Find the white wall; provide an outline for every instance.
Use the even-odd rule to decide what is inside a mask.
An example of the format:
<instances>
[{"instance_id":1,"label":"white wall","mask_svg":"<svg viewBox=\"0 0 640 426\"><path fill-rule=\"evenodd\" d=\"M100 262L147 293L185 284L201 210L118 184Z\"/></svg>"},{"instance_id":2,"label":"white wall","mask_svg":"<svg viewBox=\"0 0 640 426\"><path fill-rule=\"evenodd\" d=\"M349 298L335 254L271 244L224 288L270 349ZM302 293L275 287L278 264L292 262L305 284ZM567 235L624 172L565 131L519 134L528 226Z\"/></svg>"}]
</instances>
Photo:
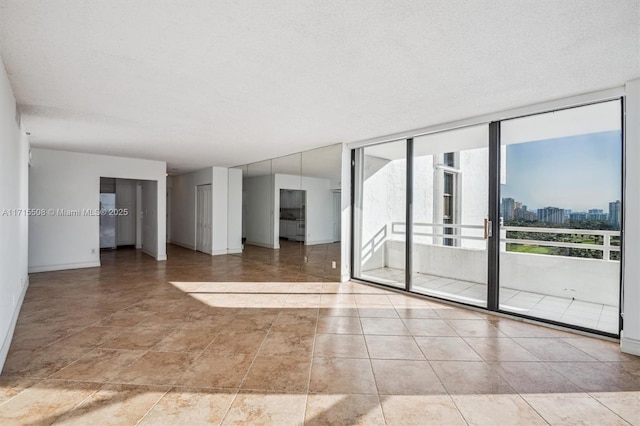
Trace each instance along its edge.
<instances>
[{"instance_id":1,"label":"white wall","mask_svg":"<svg viewBox=\"0 0 640 426\"><path fill-rule=\"evenodd\" d=\"M249 177L244 180L246 205L245 235L247 244L250 244L270 248L274 248L273 222L272 218L273 210L273 180L272 175L266 175L262 176Z\"/></svg>"},{"instance_id":2,"label":"white wall","mask_svg":"<svg viewBox=\"0 0 640 426\"><path fill-rule=\"evenodd\" d=\"M170 216L171 222L172 243L194 250L195 246L196 224L196 186L208 184L212 184L212 168L207 168L191 173L172 177L171 198L171 212Z\"/></svg>"},{"instance_id":3,"label":"white wall","mask_svg":"<svg viewBox=\"0 0 640 426\"><path fill-rule=\"evenodd\" d=\"M142 251L157 259L158 257L158 206L158 185L157 181L148 181L146 180L142 182L142 225L143 229L142 236ZM166 191L162 192L166 197Z\"/></svg>"},{"instance_id":4,"label":"white wall","mask_svg":"<svg viewBox=\"0 0 640 426\"><path fill-rule=\"evenodd\" d=\"M17 213L12 215L5 213L3 209L28 209L28 166L29 142L24 130L16 122L16 102L5 70L0 60L0 234L1 238L0 247L0 371L2 370L11 342L17 318L28 283L27 267L28 247L28 218L25 214Z\"/></svg>"},{"instance_id":5,"label":"white wall","mask_svg":"<svg viewBox=\"0 0 640 426\"><path fill-rule=\"evenodd\" d=\"M227 254L228 242L228 193L229 189L228 184L228 169L219 167L213 167L212 174L212 200L213 204L212 213L213 214L212 229L213 234L212 239L212 254L216 255Z\"/></svg>"},{"instance_id":6,"label":"white wall","mask_svg":"<svg viewBox=\"0 0 640 426\"><path fill-rule=\"evenodd\" d=\"M228 253L240 253L242 250L242 228L243 212L242 214L243 191L242 187L243 181L242 170L232 168L228 170L228 192L227 243Z\"/></svg>"},{"instance_id":7,"label":"white wall","mask_svg":"<svg viewBox=\"0 0 640 426\"><path fill-rule=\"evenodd\" d=\"M626 97L625 160L626 166L625 171L626 177L624 205L624 248L623 289L624 299L623 304L624 322L621 340L621 347L624 352L640 355L640 261L640 220L640 169L638 165L640 161L640 78L626 84Z\"/></svg>"},{"instance_id":8,"label":"white wall","mask_svg":"<svg viewBox=\"0 0 640 426\"><path fill-rule=\"evenodd\" d=\"M129 179L157 181L156 207L153 213L157 215L157 240L154 245L155 249L148 246L144 248L154 253L157 260L166 260L165 232L166 210L166 162L38 149L32 149L32 165L29 173L29 203L32 208L51 210L64 209L71 210L94 209L98 208L99 192L99 181L101 176ZM99 216L63 216L54 213L43 216L31 216L29 222L29 271L33 272L99 266Z\"/></svg>"},{"instance_id":9,"label":"white wall","mask_svg":"<svg viewBox=\"0 0 640 426\"><path fill-rule=\"evenodd\" d=\"M333 242L333 193L331 189L331 183L329 180L302 176L301 185L301 189L306 190L306 207L305 228L306 232L305 241L305 245L324 244Z\"/></svg>"}]
</instances>

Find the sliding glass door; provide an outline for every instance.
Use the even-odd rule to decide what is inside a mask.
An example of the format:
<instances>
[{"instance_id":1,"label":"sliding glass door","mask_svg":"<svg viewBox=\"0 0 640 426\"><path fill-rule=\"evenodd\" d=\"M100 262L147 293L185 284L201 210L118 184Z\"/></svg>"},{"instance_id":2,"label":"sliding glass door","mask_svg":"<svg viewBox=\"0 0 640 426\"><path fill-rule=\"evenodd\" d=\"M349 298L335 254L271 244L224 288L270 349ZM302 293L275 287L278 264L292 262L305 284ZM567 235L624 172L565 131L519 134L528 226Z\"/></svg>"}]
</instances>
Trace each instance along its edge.
<instances>
[{"instance_id":1,"label":"sliding glass door","mask_svg":"<svg viewBox=\"0 0 640 426\"><path fill-rule=\"evenodd\" d=\"M355 191L356 202L354 209L356 213L358 225L355 233L354 258L354 276L365 280L405 289L406 235L404 224L406 216L406 188L407 166L406 156L407 144L406 140L401 140L363 148L359 151L357 164L358 184Z\"/></svg>"},{"instance_id":2,"label":"sliding glass door","mask_svg":"<svg viewBox=\"0 0 640 426\"><path fill-rule=\"evenodd\" d=\"M411 290L420 293L485 307L487 299L487 237L483 229L488 210L488 125L482 125L422 136L413 139L413 221L411 242L412 264Z\"/></svg>"},{"instance_id":3,"label":"sliding glass door","mask_svg":"<svg viewBox=\"0 0 640 426\"><path fill-rule=\"evenodd\" d=\"M619 334L622 188L622 101L619 99L413 137L355 149L353 153L353 277L422 294L611 335Z\"/></svg>"},{"instance_id":4,"label":"sliding glass door","mask_svg":"<svg viewBox=\"0 0 640 426\"><path fill-rule=\"evenodd\" d=\"M622 155L621 104L619 100L504 121L501 126L502 165L504 169L501 182L501 212L503 223L501 234L500 267L500 309L506 311L614 334L619 333L620 247Z\"/></svg>"}]
</instances>

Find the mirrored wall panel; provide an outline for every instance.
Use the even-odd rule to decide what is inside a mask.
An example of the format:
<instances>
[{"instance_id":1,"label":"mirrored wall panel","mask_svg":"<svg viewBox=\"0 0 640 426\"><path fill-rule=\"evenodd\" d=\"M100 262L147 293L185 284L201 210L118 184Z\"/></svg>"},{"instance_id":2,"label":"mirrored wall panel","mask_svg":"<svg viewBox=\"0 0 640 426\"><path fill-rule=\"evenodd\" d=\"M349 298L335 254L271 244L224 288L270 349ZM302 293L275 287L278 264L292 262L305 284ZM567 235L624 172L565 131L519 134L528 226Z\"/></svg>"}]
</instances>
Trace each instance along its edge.
<instances>
[{"instance_id":1,"label":"mirrored wall panel","mask_svg":"<svg viewBox=\"0 0 640 426\"><path fill-rule=\"evenodd\" d=\"M341 194L342 146L338 144L307 151L302 153L301 189L304 195L305 262L303 263L302 272L309 275L321 277L326 280L335 281L340 281L341 259L340 252L341 230Z\"/></svg>"},{"instance_id":2,"label":"mirrored wall panel","mask_svg":"<svg viewBox=\"0 0 640 426\"><path fill-rule=\"evenodd\" d=\"M241 256L273 266L277 278L286 281L303 281L316 282L340 280L341 196L342 144L330 146L238 167L243 169L243 250Z\"/></svg>"}]
</instances>

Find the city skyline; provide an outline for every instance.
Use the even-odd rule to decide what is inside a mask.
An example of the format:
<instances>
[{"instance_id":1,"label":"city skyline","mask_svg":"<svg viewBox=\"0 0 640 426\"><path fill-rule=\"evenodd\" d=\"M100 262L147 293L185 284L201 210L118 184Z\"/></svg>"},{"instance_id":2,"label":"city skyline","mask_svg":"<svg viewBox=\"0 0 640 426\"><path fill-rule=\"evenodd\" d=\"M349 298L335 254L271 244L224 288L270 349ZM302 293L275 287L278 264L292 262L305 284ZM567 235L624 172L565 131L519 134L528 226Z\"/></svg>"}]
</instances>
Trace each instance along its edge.
<instances>
[{"instance_id":1,"label":"city skyline","mask_svg":"<svg viewBox=\"0 0 640 426\"><path fill-rule=\"evenodd\" d=\"M618 130L506 145L506 183L501 185L501 198L512 198L527 206L530 211L548 207L568 208L574 212L586 212L592 209L608 210L609 203L621 199L621 165L622 161L621 132Z\"/></svg>"},{"instance_id":2,"label":"city skyline","mask_svg":"<svg viewBox=\"0 0 640 426\"><path fill-rule=\"evenodd\" d=\"M591 208L579 211L571 209L566 208L560 205L546 205L542 207L532 207L520 200L516 199L512 197L501 197L501 205L503 205L504 200L507 199L513 200L514 205L520 205L522 209L529 212L536 213L536 211L540 209L551 208L558 208L564 210L568 214L582 213L587 214L592 214L597 213L604 214L608 214L608 208L601 209ZM611 200L607 205L611 203L620 202L620 200Z\"/></svg>"}]
</instances>

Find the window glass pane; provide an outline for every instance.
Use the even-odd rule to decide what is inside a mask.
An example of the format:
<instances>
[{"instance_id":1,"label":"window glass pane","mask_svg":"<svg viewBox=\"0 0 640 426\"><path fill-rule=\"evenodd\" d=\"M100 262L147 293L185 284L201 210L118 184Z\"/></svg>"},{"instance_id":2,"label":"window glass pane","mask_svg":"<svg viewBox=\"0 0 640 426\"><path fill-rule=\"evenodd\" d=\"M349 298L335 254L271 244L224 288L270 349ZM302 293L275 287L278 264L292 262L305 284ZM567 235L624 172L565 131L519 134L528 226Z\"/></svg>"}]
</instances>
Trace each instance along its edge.
<instances>
[{"instance_id":1,"label":"window glass pane","mask_svg":"<svg viewBox=\"0 0 640 426\"><path fill-rule=\"evenodd\" d=\"M622 145L620 100L505 121L501 127L501 212L504 225L501 232L500 283L500 306L502 310L616 334L618 330L620 271L619 259Z\"/></svg>"},{"instance_id":2,"label":"window glass pane","mask_svg":"<svg viewBox=\"0 0 640 426\"><path fill-rule=\"evenodd\" d=\"M486 306L487 294L487 243L483 236L483 222L487 214L488 198L488 126L481 125L414 138L413 197L412 290L416 292L480 306Z\"/></svg>"},{"instance_id":3,"label":"window glass pane","mask_svg":"<svg viewBox=\"0 0 640 426\"><path fill-rule=\"evenodd\" d=\"M367 280L403 288L405 287L405 265L406 173L406 141L402 140L368 147L358 150L356 193L356 243L355 276Z\"/></svg>"}]
</instances>

